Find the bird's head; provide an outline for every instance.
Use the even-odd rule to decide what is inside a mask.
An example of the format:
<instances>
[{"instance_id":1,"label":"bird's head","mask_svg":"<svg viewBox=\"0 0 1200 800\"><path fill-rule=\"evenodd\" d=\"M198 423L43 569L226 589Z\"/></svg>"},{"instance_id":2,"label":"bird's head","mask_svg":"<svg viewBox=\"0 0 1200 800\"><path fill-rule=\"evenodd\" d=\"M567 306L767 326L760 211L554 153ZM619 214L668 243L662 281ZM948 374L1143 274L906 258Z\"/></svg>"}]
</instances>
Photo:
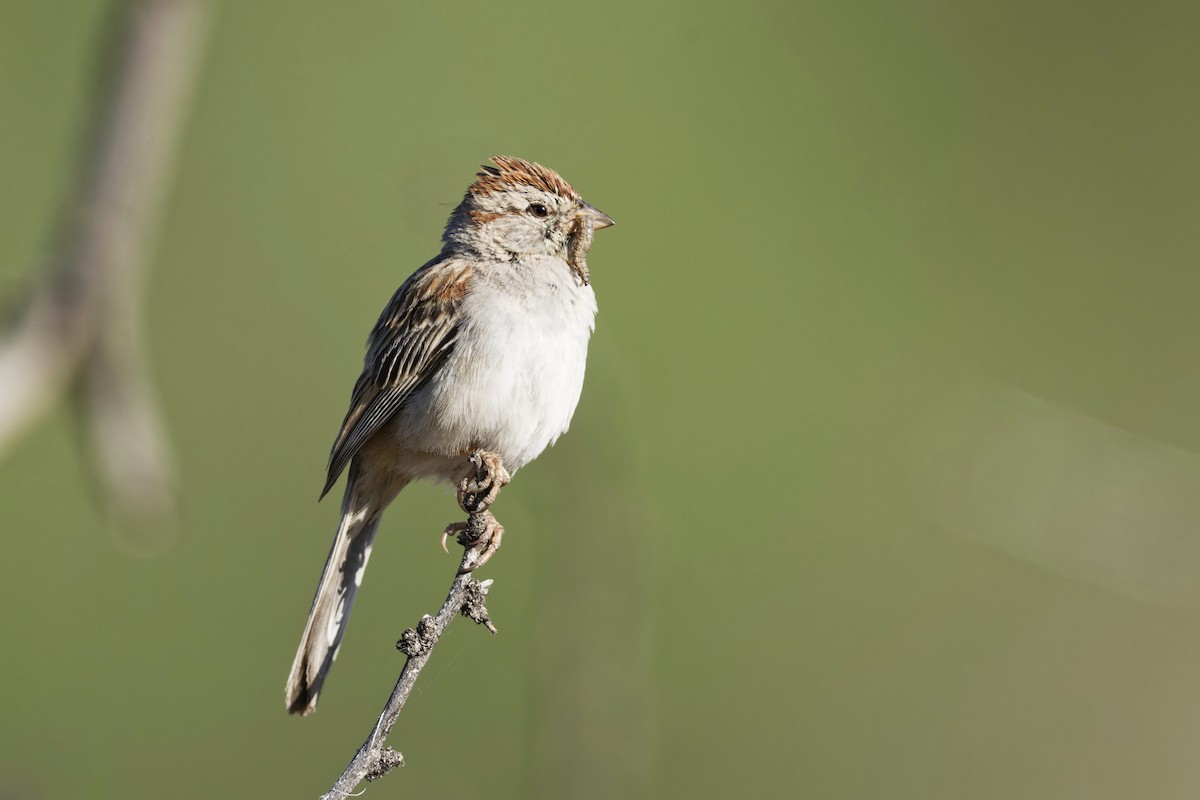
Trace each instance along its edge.
<instances>
[{"instance_id":1,"label":"bird's head","mask_svg":"<svg viewBox=\"0 0 1200 800\"><path fill-rule=\"evenodd\" d=\"M612 225L612 219L588 203L556 172L539 164L508 156L496 156L491 159L496 166L484 165L448 222L443 238L448 247L499 260L511 260L524 256L557 256L568 261L587 283L586 264L583 260L594 231Z\"/></svg>"}]
</instances>

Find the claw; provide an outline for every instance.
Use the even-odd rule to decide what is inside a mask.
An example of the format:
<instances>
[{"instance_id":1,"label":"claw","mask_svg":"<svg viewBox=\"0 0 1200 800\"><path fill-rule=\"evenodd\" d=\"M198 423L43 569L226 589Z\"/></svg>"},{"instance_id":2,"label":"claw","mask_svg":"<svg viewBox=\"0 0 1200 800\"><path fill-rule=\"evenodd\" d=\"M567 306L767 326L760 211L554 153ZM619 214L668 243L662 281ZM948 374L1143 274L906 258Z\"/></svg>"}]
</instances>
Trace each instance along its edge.
<instances>
[{"instance_id":1,"label":"claw","mask_svg":"<svg viewBox=\"0 0 1200 800\"><path fill-rule=\"evenodd\" d=\"M488 510L502 488L511 481L510 473L504 467L500 456L492 452L479 450L471 454L470 461L475 467L475 473L464 478L457 485L457 499L461 508L468 513L483 512Z\"/></svg>"},{"instance_id":2,"label":"claw","mask_svg":"<svg viewBox=\"0 0 1200 800\"><path fill-rule=\"evenodd\" d=\"M464 522L457 522L447 526L440 538L441 547L445 553L450 554L447 545L447 541L451 535L456 536L468 527L468 523Z\"/></svg>"},{"instance_id":3,"label":"claw","mask_svg":"<svg viewBox=\"0 0 1200 800\"><path fill-rule=\"evenodd\" d=\"M440 537L441 544L443 551L449 553L446 542L452 535L457 537L460 544L468 548L476 547L486 542L485 546L476 559L469 563L459 574L472 572L487 563L500 547L505 529L495 518L490 511L485 511L485 529L481 535L473 539L464 540L464 533L470 529L470 522L458 522L448 525Z\"/></svg>"},{"instance_id":4,"label":"claw","mask_svg":"<svg viewBox=\"0 0 1200 800\"><path fill-rule=\"evenodd\" d=\"M470 539L471 522L451 523L443 532L440 540L443 551L448 553L447 540L454 534L460 544L469 549L485 545L475 558L460 569L460 574L471 572L487 563L499 548L503 537L504 529L496 520L489 510L502 488L510 482L511 477L498 454L482 450L476 450L470 454L469 462L474 468L474 473L463 478L457 483L457 499L460 507L474 518L476 514L484 514L484 531L477 537Z\"/></svg>"},{"instance_id":5,"label":"claw","mask_svg":"<svg viewBox=\"0 0 1200 800\"><path fill-rule=\"evenodd\" d=\"M500 547L504 531L503 527L490 512L484 512L486 521L484 533L472 541L465 542L464 545L470 547L476 547L486 542L485 546L476 559L466 565L461 569L459 574L472 572L487 563ZM465 529L466 523L458 523Z\"/></svg>"}]
</instances>

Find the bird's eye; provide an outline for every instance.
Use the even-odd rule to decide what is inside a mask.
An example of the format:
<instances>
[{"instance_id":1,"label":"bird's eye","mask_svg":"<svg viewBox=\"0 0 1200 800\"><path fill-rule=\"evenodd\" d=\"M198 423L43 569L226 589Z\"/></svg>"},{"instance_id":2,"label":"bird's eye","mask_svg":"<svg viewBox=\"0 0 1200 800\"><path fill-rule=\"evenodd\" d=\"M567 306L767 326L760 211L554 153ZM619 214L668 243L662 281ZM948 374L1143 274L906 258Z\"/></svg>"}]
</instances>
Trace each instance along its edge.
<instances>
[{"instance_id":1,"label":"bird's eye","mask_svg":"<svg viewBox=\"0 0 1200 800\"><path fill-rule=\"evenodd\" d=\"M539 218L543 218L548 216L549 212L545 205L538 203L534 203L528 206L527 211L532 215Z\"/></svg>"}]
</instances>

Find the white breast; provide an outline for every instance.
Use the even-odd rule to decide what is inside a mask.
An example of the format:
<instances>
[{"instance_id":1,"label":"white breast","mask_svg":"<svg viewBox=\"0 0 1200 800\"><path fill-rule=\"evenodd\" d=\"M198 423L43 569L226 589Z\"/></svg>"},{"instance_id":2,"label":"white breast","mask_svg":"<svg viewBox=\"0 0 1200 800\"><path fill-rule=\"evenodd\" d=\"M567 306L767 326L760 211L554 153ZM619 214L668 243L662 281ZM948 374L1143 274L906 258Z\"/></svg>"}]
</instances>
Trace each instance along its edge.
<instances>
[{"instance_id":1,"label":"white breast","mask_svg":"<svg viewBox=\"0 0 1200 800\"><path fill-rule=\"evenodd\" d=\"M565 262L559 259L541 258L496 266L495 270L477 272L470 294L464 299L463 324L453 352L434 379L409 406L401 434L406 448L449 456L480 447L499 453L510 473L532 460L567 430L582 390L588 340L593 329L597 303L591 287L578 285Z\"/></svg>"}]
</instances>

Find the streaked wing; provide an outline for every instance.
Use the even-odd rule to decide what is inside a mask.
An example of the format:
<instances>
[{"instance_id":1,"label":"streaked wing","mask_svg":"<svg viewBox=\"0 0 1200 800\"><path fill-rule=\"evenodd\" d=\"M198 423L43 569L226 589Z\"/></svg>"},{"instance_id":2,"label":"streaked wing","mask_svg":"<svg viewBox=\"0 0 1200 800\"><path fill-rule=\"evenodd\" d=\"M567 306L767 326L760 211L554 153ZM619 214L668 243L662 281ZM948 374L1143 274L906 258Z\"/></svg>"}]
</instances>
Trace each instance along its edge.
<instances>
[{"instance_id":1,"label":"streaked wing","mask_svg":"<svg viewBox=\"0 0 1200 800\"><path fill-rule=\"evenodd\" d=\"M439 257L419 269L399 288L382 313L368 339L364 368L353 390L350 407L331 451L326 484L321 496L327 493L351 459L368 439L378 431L429 378L454 347L457 333L458 310L466 293L474 269L469 264L458 260L443 260Z\"/></svg>"}]
</instances>

